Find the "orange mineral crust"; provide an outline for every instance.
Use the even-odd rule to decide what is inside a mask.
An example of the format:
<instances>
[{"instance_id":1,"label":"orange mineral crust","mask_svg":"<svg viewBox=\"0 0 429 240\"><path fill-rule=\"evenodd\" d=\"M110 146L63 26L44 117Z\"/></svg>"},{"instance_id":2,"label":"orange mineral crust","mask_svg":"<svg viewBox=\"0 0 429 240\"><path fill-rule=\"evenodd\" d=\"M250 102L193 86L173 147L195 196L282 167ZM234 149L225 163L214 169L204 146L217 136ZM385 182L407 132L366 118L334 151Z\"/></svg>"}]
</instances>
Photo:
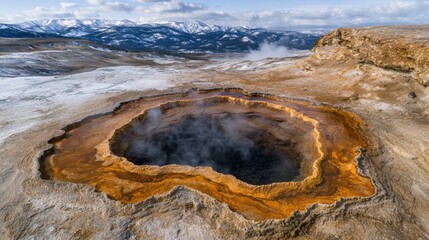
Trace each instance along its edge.
<instances>
[{"instance_id":1,"label":"orange mineral crust","mask_svg":"<svg viewBox=\"0 0 429 240\"><path fill-rule=\"evenodd\" d=\"M366 138L361 128L362 122L353 114L324 106L314 106L307 103L258 94L249 94L240 90L226 90L224 91L203 91L141 99L124 104L112 113L90 118L68 128L63 136L52 141L54 145L54 153L43 160L44 172L52 179L70 182L88 184L105 193L112 198L125 203L137 203L155 195L166 194L177 186L186 186L202 192L228 205L230 209L252 220L282 219L288 217L295 211L301 211L316 203L331 204L342 198L365 197L373 195L375 190L369 178L361 175L356 165L356 159L360 153L357 149L366 147ZM138 127L143 128L149 134L154 131L167 133L176 126L179 121L190 116L207 116L218 121L225 121L226 116L240 116L232 119L239 122L232 128L241 134L250 136L262 146L288 156L288 164L297 168L298 175L284 182L274 176L269 176L272 182L258 182L258 172L250 174L249 183L238 177L225 173L214 171L215 167L172 164L162 165L137 165L125 157L127 150L134 141L139 141L140 137L132 133ZM158 119L154 122L149 122L150 112L156 110ZM275 167L274 171L281 171L281 166ZM249 135L257 129L256 134ZM147 125L139 125L142 121Z\"/></svg>"}]
</instances>

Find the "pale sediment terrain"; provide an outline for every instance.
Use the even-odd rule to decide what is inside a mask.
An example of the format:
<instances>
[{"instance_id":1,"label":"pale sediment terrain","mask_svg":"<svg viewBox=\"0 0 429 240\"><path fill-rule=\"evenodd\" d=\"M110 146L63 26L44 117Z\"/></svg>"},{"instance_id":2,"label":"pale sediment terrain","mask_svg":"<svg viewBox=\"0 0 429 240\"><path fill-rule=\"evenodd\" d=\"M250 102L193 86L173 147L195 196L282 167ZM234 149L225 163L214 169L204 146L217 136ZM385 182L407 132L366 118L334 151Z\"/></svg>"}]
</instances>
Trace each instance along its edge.
<instances>
[{"instance_id":1,"label":"pale sediment terrain","mask_svg":"<svg viewBox=\"0 0 429 240\"><path fill-rule=\"evenodd\" d=\"M412 27L388 27L339 30L328 35L318 42L311 57L261 60L257 62L233 60L230 64L217 62L184 58L160 58L158 64L143 62L130 64L126 61L112 63L107 59L116 54L126 55L131 53L105 53L110 55L95 57L110 63L65 75L48 72L31 76L31 63L27 64L30 69L25 76L3 75L0 80L5 88L0 91L0 193L0 235L7 239L232 239L282 239L295 237L299 239L428 239L429 232L429 89L424 87L428 66L427 58L429 35L427 26ZM303 100L318 105L327 105L352 112L362 119L369 141L364 157L357 160L360 173L371 178L377 192L371 197L342 199L333 204L316 204L285 219L257 221L249 220L230 209L228 205L189 187L177 187L167 194L151 197L139 203L124 203L111 199L87 185L40 179L39 156L50 147L48 140L63 133L59 130L88 116L112 111L119 103L145 96L187 91L192 87L206 88L238 87L250 92L269 93L280 97ZM94 55L88 54L77 59L76 64ZM2 52L1 60L8 59L8 53ZM49 50L64 51L55 47ZM69 50L68 54L79 54Z\"/></svg>"}]
</instances>

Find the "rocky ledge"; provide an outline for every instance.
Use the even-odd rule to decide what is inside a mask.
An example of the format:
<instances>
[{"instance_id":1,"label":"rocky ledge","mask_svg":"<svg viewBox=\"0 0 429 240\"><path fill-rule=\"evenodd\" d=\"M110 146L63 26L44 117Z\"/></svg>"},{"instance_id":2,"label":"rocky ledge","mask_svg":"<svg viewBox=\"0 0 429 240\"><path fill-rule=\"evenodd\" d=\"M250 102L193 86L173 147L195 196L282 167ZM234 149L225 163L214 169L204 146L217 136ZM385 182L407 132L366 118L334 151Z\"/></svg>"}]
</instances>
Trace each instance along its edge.
<instances>
[{"instance_id":1,"label":"rocky ledge","mask_svg":"<svg viewBox=\"0 0 429 240\"><path fill-rule=\"evenodd\" d=\"M423 25L419 26L406 26L384 27L371 27L354 29L342 28L336 30L321 38L317 43L313 50L315 53L314 57L321 60L327 59L343 61L357 61L361 63L372 64L379 67L409 73L415 79L425 86L429 86L429 25Z\"/></svg>"}]
</instances>

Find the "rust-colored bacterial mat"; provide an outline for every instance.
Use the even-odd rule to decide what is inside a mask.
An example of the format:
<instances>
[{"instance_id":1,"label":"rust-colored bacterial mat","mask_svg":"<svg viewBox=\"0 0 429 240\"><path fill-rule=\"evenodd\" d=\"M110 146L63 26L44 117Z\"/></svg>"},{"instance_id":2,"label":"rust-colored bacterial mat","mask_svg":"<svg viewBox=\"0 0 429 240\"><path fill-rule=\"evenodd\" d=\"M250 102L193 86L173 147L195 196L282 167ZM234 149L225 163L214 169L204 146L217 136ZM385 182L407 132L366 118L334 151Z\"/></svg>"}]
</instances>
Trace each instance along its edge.
<instances>
[{"instance_id":1,"label":"rust-colored bacterial mat","mask_svg":"<svg viewBox=\"0 0 429 240\"><path fill-rule=\"evenodd\" d=\"M288 217L295 211L301 211L316 203L332 204L341 198L364 197L373 195L375 190L369 178L361 175L356 165L356 159L359 155L358 148L366 148L366 138L361 128L362 122L353 114L324 106L314 106L307 103L258 94L250 94L240 90L228 89L220 91L216 90L192 91L188 93L144 98L124 104L112 113L93 117L68 127L64 135L51 141L54 145L54 151L41 159L42 174L55 180L87 184L124 203L137 203L155 195L164 194L181 185L198 190L228 205L230 209L252 220L281 219Z\"/></svg>"}]
</instances>

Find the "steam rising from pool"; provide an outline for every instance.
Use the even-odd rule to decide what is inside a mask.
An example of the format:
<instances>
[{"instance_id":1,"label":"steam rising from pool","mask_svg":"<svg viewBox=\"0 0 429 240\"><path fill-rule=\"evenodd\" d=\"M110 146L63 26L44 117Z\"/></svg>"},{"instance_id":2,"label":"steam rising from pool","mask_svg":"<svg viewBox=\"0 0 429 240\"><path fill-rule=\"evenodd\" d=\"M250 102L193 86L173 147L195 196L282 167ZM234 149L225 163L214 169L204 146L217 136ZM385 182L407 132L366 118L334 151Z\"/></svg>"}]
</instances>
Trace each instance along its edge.
<instances>
[{"instance_id":1,"label":"steam rising from pool","mask_svg":"<svg viewBox=\"0 0 429 240\"><path fill-rule=\"evenodd\" d=\"M258 50L251 50L244 58L244 60L255 61L257 61L269 58L282 58L291 57L306 56L311 54L311 51L303 50L294 50L280 45L276 43L271 43L265 42L260 45Z\"/></svg>"},{"instance_id":2,"label":"steam rising from pool","mask_svg":"<svg viewBox=\"0 0 429 240\"><path fill-rule=\"evenodd\" d=\"M154 165L163 166L173 164L186 165L194 167L201 166L207 166L218 172L232 175L241 180L254 185L269 184L275 182L283 182L292 180L299 175L299 154L292 148L282 152L283 146L291 146L291 141L278 139L267 131L266 127L277 127L277 122L259 115L254 112L242 113L216 112L196 114L188 114L176 119L169 111L162 112L158 107L147 112L146 117L138 121L133 122L132 126L121 135L112 149L115 154L125 157L136 165ZM264 128L255 127L254 122L262 124ZM210 108L210 106L196 106L196 108L206 107Z\"/></svg>"}]
</instances>

